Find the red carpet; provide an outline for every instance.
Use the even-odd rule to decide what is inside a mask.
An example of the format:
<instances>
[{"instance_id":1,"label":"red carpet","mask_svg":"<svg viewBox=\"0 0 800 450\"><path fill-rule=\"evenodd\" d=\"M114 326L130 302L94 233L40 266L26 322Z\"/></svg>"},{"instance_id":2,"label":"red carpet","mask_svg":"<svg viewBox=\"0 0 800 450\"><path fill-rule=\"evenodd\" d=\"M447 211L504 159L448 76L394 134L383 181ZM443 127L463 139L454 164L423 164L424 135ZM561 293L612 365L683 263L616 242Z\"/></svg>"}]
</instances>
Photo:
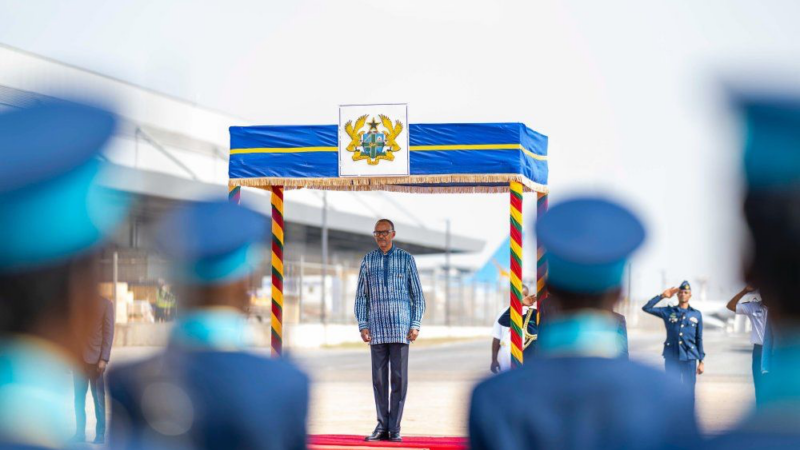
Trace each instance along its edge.
<instances>
[{"instance_id":1,"label":"red carpet","mask_svg":"<svg viewBox=\"0 0 800 450\"><path fill-rule=\"evenodd\" d=\"M356 449L360 448L373 450L382 449L391 449L395 450L404 449L456 450L465 450L467 447L467 439L460 437L433 437L403 436L403 442L399 443L394 443L386 441L374 442L365 442L363 435L313 435L309 437L309 450L333 450Z\"/></svg>"}]
</instances>

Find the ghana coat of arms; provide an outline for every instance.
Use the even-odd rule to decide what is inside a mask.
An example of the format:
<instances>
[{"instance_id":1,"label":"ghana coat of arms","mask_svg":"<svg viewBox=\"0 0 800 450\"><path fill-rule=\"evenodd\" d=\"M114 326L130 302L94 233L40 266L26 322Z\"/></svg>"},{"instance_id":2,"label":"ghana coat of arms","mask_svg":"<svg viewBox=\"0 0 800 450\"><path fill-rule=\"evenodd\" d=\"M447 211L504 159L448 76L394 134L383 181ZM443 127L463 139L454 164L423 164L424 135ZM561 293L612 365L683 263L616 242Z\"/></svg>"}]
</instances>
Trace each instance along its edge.
<instances>
[{"instance_id":1,"label":"ghana coat of arms","mask_svg":"<svg viewBox=\"0 0 800 450\"><path fill-rule=\"evenodd\" d=\"M368 165L376 165L382 160L394 161L394 152L402 151L402 147L398 144L397 139L404 128L403 123L399 120L392 121L388 116L381 114L369 121L369 114L358 117L355 121L346 121L344 128L351 142L346 146L346 151L351 152L353 161L366 160ZM367 130L363 130L365 126L369 126Z\"/></svg>"},{"instance_id":2,"label":"ghana coat of arms","mask_svg":"<svg viewBox=\"0 0 800 450\"><path fill-rule=\"evenodd\" d=\"M410 143L407 104L373 104L369 105L339 105L338 146L339 176L346 177L369 177L408 176L410 172Z\"/></svg>"}]
</instances>

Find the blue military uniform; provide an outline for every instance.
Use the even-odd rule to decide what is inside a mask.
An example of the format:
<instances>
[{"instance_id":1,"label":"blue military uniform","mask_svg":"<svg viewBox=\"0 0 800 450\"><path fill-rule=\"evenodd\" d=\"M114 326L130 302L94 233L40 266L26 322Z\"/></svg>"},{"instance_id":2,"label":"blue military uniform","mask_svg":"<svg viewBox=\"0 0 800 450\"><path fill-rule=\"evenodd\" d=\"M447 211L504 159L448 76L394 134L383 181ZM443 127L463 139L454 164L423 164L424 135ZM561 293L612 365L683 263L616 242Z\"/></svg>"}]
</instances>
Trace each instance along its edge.
<instances>
[{"instance_id":1,"label":"blue military uniform","mask_svg":"<svg viewBox=\"0 0 800 450\"><path fill-rule=\"evenodd\" d=\"M618 317L607 311L597 309L563 310L550 313L540 329L536 359L520 368L494 376L478 385L472 393L469 420L470 447L474 450L497 449L588 450L640 450L685 448L699 438L690 398L677 382L662 372L622 358L624 346ZM627 210L606 200L595 198L582 198L556 205L536 221L536 235L548 252L546 257L549 268L547 284L551 289L591 298L619 290L628 256L644 241L644 229L639 220ZM558 302L554 294L547 302Z\"/></svg>"},{"instance_id":2,"label":"blue military uniform","mask_svg":"<svg viewBox=\"0 0 800 450\"><path fill-rule=\"evenodd\" d=\"M760 205L756 210L758 214L774 215L776 220L786 221L785 228L771 238L769 233L774 231L751 226L754 243L754 254L758 255L762 250L761 245L786 248L783 254L776 253L788 273L800 263L800 256L794 250L800 237L796 220L789 219L796 211L800 181L800 98L786 95L739 93L736 100L742 113L747 132L743 166L746 177L748 197ZM767 322L762 360L762 368L770 373L762 381L760 398L753 411L731 430L718 436L701 446L704 450L794 450L800 448L800 328L797 324L798 316L793 307L788 307L796 298L769 298L765 293L769 287L774 296L776 286L760 286L763 299L771 308ZM783 283L790 278L786 273L776 279ZM776 280L758 280L767 284ZM761 272L764 268L756 267L754 271ZM755 273L758 279L765 275Z\"/></svg>"},{"instance_id":3,"label":"blue military uniform","mask_svg":"<svg viewBox=\"0 0 800 450\"><path fill-rule=\"evenodd\" d=\"M57 270L77 258L90 253L105 242L125 217L129 204L125 196L99 187L97 179L107 167L98 156L114 131L115 119L112 113L92 106L63 101L49 100L27 108L6 110L0 116L0 248L0 302L10 302L0 306L0 435L0 448L57 448L63 446L71 435L72 390L67 388L65 374L79 370L77 357L58 342L44 338L30 329L20 332L15 329L31 317L16 317L12 298L6 296L5 288L21 277L31 277L46 270ZM41 303L26 305L23 313L37 312L43 308L62 307L68 296L68 292L59 292L64 298L30 298Z\"/></svg>"},{"instance_id":4,"label":"blue military uniform","mask_svg":"<svg viewBox=\"0 0 800 450\"><path fill-rule=\"evenodd\" d=\"M536 322L536 316L537 312L536 308L533 308L532 316L527 327L527 334L539 337L538 336L539 330L539 326ZM536 346L538 338L531 342L523 352L523 362L532 360L536 352ZM497 322L504 327L510 328L511 324L510 313L510 308L507 308L498 319ZM523 319L524 321L524 314Z\"/></svg>"},{"instance_id":5,"label":"blue military uniform","mask_svg":"<svg viewBox=\"0 0 800 450\"><path fill-rule=\"evenodd\" d=\"M175 325L165 352L145 361L115 368L109 376L110 393L113 400L112 447L119 448L187 447L198 449L304 449L306 445L306 422L310 381L302 372L286 361L258 356L247 351L246 318L239 308L213 305L193 306L193 301L187 301ZM196 292L240 282L248 276L263 259L262 241L267 227L264 219L253 211L225 202L198 203L174 212L162 222L158 230L157 242L164 253L173 260L173 279Z\"/></svg>"},{"instance_id":6,"label":"blue military uniform","mask_svg":"<svg viewBox=\"0 0 800 450\"><path fill-rule=\"evenodd\" d=\"M667 334L662 355L665 361L665 368L667 372L678 377L684 385L688 387L694 396L698 361L703 361L705 354L703 346L703 324L702 313L690 306L684 310L677 306L655 307L664 298L659 294L647 302L642 309L647 313L660 318L664 321ZM680 290L690 290L690 284L685 280L680 286Z\"/></svg>"}]
</instances>

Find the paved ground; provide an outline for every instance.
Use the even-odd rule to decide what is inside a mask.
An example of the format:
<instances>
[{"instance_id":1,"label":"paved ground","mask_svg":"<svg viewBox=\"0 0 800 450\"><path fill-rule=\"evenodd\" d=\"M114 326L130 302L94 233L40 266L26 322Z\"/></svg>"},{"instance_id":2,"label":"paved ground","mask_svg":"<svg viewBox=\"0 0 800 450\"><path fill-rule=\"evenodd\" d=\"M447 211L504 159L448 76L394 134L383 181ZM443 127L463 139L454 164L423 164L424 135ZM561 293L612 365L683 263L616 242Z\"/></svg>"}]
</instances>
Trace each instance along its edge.
<instances>
[{"instance_id":1,"label":"paved ground","mask_svg":"<svg viewBox=\"0 0 800 450\"><path fill-rule=\"evenodd\" d=\"M490 345L488 339L429 346L419 345L411 348L409 390L403 423L403 433L411 435L465 435L469 393L474 384L488 375ZM366 434L374 426L375 418L370 377L369 350L365 347L354 349L330 349L307 351L293 355L294 360L309 373L314 381L309 426L310 433ZM753 400L750 372L750 347L746 335L731 335L706 331L707 373L699 378L697 394L698 415L706 432L718 432L732 425L748 410ZM663 332L632 332L630 338L631 355L633 359L661 367L663 363L660 356ZM130 348L115 348L112 360L116 364L146 356L158 349L134 347ZM94 425L93 412L88 411L89 420L87 435L92 438ZM87 401L87 407L91 407L91 401Z\"/></svg>"}]
</instances>

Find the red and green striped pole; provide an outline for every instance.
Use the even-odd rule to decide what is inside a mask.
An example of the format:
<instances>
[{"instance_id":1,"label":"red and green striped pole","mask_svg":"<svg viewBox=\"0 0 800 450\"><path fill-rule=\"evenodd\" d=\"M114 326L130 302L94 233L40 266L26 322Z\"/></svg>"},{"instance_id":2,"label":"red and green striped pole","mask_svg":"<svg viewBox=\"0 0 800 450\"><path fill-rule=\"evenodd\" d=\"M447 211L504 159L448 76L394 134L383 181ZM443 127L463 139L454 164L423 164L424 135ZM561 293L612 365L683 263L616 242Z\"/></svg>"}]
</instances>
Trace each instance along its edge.
<instances>
[{"instance_id":1,"label":"red and green striped pole","mask_svg":"<svg viewBox=\"0 0 800 450\"><path fill-rule=\"evenodd\" d=\"M282 186L272 186L271 204L272 208L272 239L271 246L272 284L271 350L272 356L277 357L282 354L282 319L283 303L284 259L283 255L284 247L284 192Z\"/></svg>"},{"instance_id":2,"label":"red and green striped pole","mask_svg":"<svg viewBox=\"0 0 800 450\"><path fill-rule=\"evenodd\" d=\"M510 186L510 307L511 357L512 367L517 368L522 366L523 362L522 300L522 226L523 222L522 211L523 189L521 182L511 181Z\"/></svg>"},{"instance_id":3,"label":"red and green striped pole","mask_svg":"<svg viewBox=\"0 0 800 450\"><path fill-rule=\"evenodd\" d=\"M545 251L537 237L537 312L536 323L539 324L541 317L540 313L541 309L540 306L542 301L547 298L547 291L545 282L547 274L547 263L545 257ZM548 210L548 194L540 193L537 200L537 221Z\"/></svg>"},{"instance_id":4,"label":"red and green striped pole","mask_svg":"<svg viewBox=\"0 0 800 450\"><path fill-rule=\"evenodd\" d=\"M236 204L240 204L241 192L241 187L239 186L229 186L228 198L229 202Z\"/></svg>"}]
</instances>

